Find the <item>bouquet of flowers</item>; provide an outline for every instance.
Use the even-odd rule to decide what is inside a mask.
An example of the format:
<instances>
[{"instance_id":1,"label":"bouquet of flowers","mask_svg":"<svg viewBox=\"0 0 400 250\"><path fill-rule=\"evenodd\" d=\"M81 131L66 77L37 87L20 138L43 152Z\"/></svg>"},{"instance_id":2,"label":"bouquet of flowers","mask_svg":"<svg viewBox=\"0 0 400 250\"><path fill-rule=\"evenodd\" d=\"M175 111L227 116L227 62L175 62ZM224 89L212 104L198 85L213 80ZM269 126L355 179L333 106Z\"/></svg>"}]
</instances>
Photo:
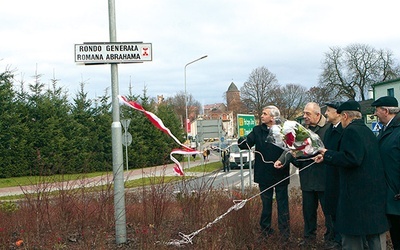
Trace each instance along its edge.
<instances>
[{"instance_id":1,"label":"bouquet of flowers","mask_svg":"<svg viewBox=\"0 0 400 250\"><path fill-rule=\"evenodd\" d=\"M294 121L288 121L290 120L284 122L281 132L283 135L284 141L287 147L294 153L295 157L309 157L317 154L319 149L324 148L323 142L322 141L317 134L307 129L300 124Z\"/></svg>"},{"instance_id":2,"label":"bouquet of flowers","mask_svg":"<svg viewBox=\"0 0 400 250\"><path fill-rule=\"evenodd\" d=\"M272 125L270 129L269 136L268 134L266 142L272 143L282 148L286 148L286 145L284 141L284 136L282 133L282 127L279 125Z\"/></svg>"}]
</instances>

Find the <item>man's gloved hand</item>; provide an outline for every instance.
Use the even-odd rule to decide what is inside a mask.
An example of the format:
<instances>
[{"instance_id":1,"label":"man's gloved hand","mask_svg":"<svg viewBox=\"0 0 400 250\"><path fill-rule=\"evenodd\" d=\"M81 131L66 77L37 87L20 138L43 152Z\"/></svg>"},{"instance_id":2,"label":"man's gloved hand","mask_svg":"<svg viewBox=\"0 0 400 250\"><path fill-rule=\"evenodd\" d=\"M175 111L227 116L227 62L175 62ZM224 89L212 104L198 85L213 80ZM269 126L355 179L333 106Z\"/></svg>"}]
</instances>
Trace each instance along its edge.
<instances>
[{"instance_id":1,"label":"man's gloved hand","mask_svg":"<svg viewBox=\"0 0 400 250\"><path fill-rule=\"evenodd\" d=\"M399 201L400 201L400 192L399 194L397 194L394 196L394 200Z\"/></svg>"}]
</instances>

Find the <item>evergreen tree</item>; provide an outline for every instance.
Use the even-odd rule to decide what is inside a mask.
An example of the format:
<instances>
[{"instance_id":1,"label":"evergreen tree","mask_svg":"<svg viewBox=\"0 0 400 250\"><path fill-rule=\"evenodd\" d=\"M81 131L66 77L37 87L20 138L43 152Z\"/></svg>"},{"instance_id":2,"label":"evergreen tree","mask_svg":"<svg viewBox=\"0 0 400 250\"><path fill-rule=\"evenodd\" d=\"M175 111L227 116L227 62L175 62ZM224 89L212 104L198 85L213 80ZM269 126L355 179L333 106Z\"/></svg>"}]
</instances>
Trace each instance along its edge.
<instances>
[{"instance_id":1,"label":"evergreen tree","mask_svg":"<svg viewBox=\"0 0 400 250\"><path fill-rule=\"evenodd\" d=\"M15 97L16 95L12 87L12 84L14 76L11 71L8 70L0 74L0 112L1 116L0 123L0 130L2 131L0 134L0 177L9 177L14 174L18 173L18 164L15 160L18 156L18 150L20 142L18 133L20 130L20 124L18 121L18 116L16 112Z\"/></svg>"},{"instance_id":2,"label":"evergreen tree","mask_svg":"<svg viewBox=\"0 0 400 250\"><path fill-rule=\"evenodd\" d=\"M32 174L40 174L45 175L72 172L68 170L70 157L65 157L73 146L73 142L68 139L71 132L70 128L71 120L69 114L70 110L70 106L67 100L67 96L62 89L57 87L57 80L53 79L52 89L44 90L44 84L40 82L40 76L36 74L34 83L29 86L32 92L28 99L28 104L29 114L33 121L27 125L32 133L29 138L32 146L31 153L34 158L32 169Z\"/></svg>"},{"instance_id":3,"label":"evergreen tree","mask_svg":"<svg viewBox=\"0 0 400 250\"><path fill-rule=\"evenodd\" d=\"M91 128L91 148L92 160L91 165L94 171L112 171L112 147L111 128L112 120L111 105L110 96L107 88L103 96L98 97L95 101L95 106L93 110L93 125Z\"/></svg>"}]
</instances>

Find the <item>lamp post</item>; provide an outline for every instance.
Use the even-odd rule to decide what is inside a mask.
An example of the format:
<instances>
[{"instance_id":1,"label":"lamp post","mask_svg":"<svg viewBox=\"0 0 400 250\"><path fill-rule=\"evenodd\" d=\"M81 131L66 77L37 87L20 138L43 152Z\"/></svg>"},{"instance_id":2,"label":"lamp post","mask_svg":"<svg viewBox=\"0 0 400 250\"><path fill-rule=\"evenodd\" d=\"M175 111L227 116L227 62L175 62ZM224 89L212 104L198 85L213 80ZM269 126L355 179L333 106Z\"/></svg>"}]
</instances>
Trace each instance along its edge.
<instances>
[{"instance_id":1,"label":"lamp post","mask_svg":"<svg viewBox=\"0 0 400 250\"><path fill-rule=\"evenodd\" d=\"M185 97L185 119L184 124L186 131L186 140L190 139L189 138L188 129L188 99L187 95L186 80L186 70L187 66L193 63L203 59L207 57L207 55L205 55L186 64L184 68L184 79ZM188 168L190 165L190 157L188 154Z\"/></svg>"}]
</instances>

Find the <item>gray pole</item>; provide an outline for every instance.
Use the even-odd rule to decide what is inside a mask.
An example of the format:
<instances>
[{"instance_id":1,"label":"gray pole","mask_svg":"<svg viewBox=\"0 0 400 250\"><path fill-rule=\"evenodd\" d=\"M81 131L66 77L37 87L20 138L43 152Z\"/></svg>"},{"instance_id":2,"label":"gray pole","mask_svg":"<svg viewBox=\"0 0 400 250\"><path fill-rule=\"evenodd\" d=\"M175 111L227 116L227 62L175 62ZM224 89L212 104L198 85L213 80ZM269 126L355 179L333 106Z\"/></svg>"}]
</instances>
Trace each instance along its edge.
<instances>
[{"instance_id":1,"label":"gray pole","mask_svg":"<svg viewBox=\"0 0 400 250\"><path fill-rule=\"evenodd\" d=\"M242 150L240 150L240 168L241 172L240 170L241 174L241 186L242 194L244 194L244 175L243 168L244 164L243 161Z\"/></svg>"},{"instance_id":2,"label":"gray pole","mask_svg":"<svg viewBox=\"0 0 400 250\"><path fill-rule=\"evenodd\" d=\"M222 154L222 144L221 140L222 136L222 130L221 132L222 128L221 129L222 125L222 119L221 115L220 115L218 123L218 128L219 144L219 159L221 162ZM224 166L223 167L224 169Z\"/></svg>"},{"instance_id":3,"label":"gray pole","mask_svg":"<svg viewBox=\"0 0 400 250\"><path fill-rule=\"evenodd\" d=\"M111 64L111 73L112 95L112 113L113 121L111 126L112 138L113 175L114 181L114 213L116 229L116 243L118 244L125 243L127 238L126 231L125 197L124 188L123 162L122 137L122 130L119 116L120 114L118 96L119 92L118 79L118 64ZM109 24L110 42L116 42L116 28L115 5L115 0L108 0L109 14Z\"/></svg>"},{"instance_id":4,"label":"gray pole","mask_svg":"<svg viewBox=\"0 0 400 250\"><path fill-rule=\"evenodd\" d=\"M126 163L126 171L128 171L128 162L129 164L128 159L128 148L127 150L128 146L128 135L126 129L125 132L125 139L126 143L125 147Z\"/></svg>"},{"instance_id":5,"label":"gray pole","mask_svg":"<svg viewBox=\"0 0 400 250\"><path fill-rule=\"evenodd\" d=\"M188 140L188 133L187 122L189 117L188 116L188 99L186 85L186 70L187 66L193 63L203 59L207 57L207 55L206 55L199 58L188 63L184 66L184 83L185 101L185 120L184 124L186 131L186 140ZM190 168L190 155L188 155L188 168ZM189 142L190 144L190 141Z\"/></svg>"},{"instance_id":6,"label":"gray pole","mask_svg":"<svg viewBox=\"0 0 400 250\"><path fill-rule=\"evenodd\" d=\"M249 161L249 185L250 189L252 185L252 159L251 154L252 156L252 151L253 150L249 149L249 159L248 157Z\"/></svg>"}]
</instances>

